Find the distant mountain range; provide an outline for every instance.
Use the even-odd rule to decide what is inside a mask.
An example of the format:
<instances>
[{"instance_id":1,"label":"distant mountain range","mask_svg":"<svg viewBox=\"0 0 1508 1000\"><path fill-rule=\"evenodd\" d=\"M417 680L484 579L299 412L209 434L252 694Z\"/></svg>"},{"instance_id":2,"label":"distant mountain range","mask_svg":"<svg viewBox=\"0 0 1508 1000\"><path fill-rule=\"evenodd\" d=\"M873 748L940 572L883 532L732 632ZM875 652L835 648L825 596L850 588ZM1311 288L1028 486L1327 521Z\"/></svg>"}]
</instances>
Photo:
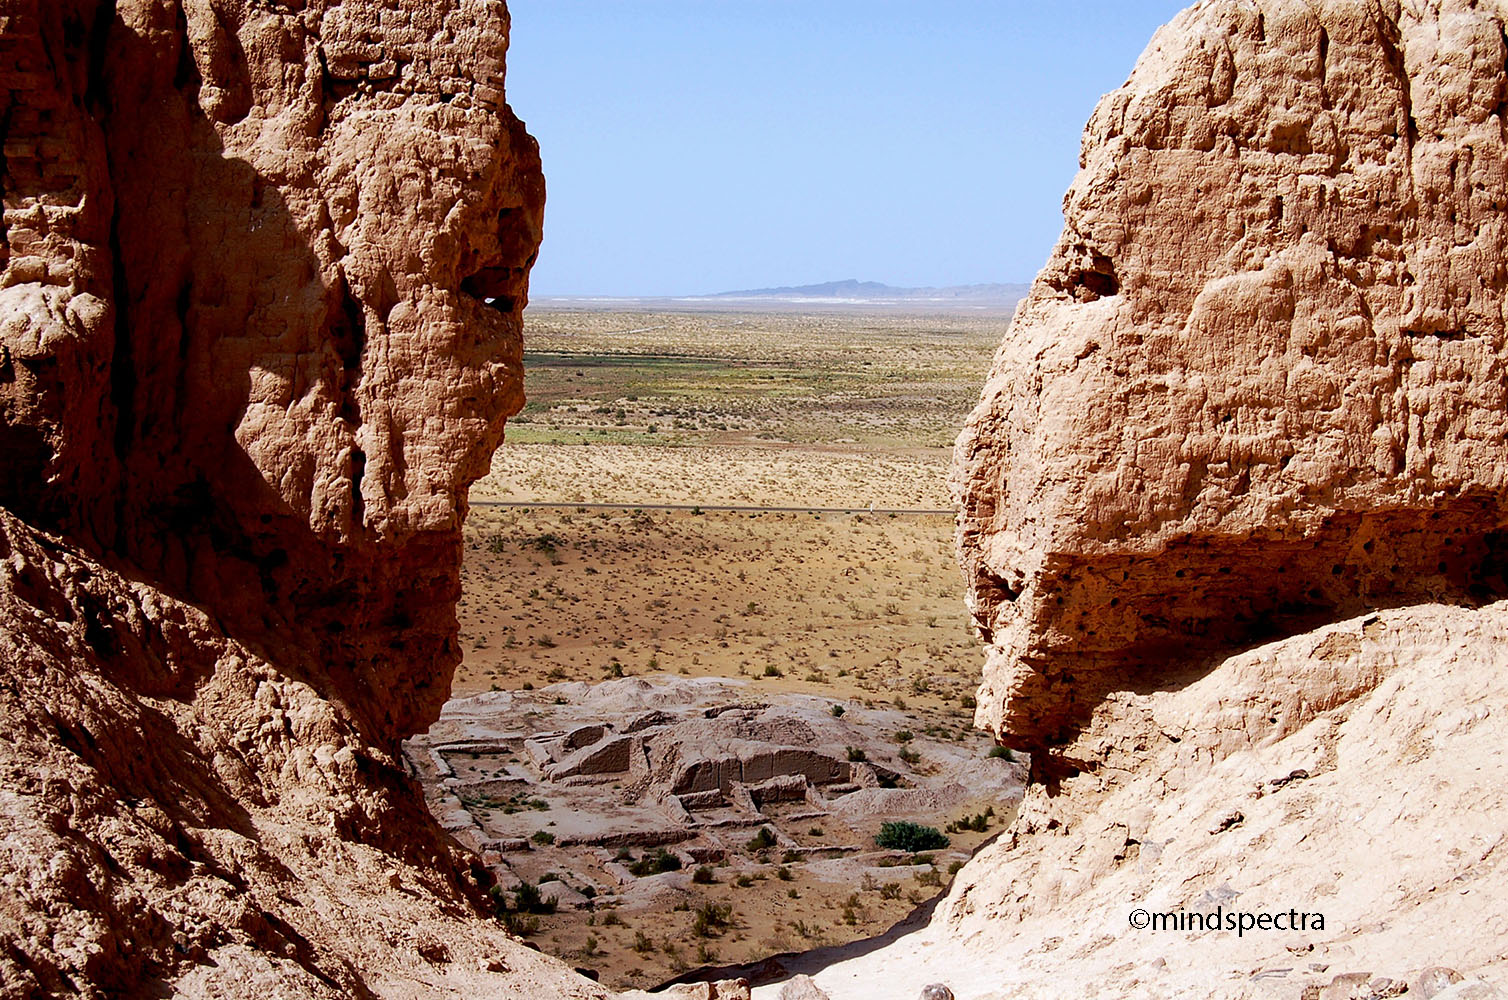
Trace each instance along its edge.
<instances>
[{"instance_id":1,"label":"distant mountain range","mask_svg":"<svg viewBox=\"0 0 1508 1000\"><path fill-rule=\"evenodd\" d=\"M933 287L897 287L878 282L849 279L799 286L785 286L724 292L698 298L733 299L752 298L789 300L796 299L833 299L880 303L894 301L971 302L997 304L1013 304L1026 296L1030 286L1023 283L996 283Z\"/></svg>"},{"instance_id":2,"label":"distant mountain range","mask_svg":"<svg viewBox=\"0 0 1508 1000\"><path fill-rule=\"evenodd\" d=\"M974 284L940 287L896 287L877 282L848 279L817 284L763 288L702 295L629 297L607 296L531 296L533 303L543 307L595 310L638 308L677 311L711 312L732 310L824 311L867 310L896 310L1010 314L1031 288L1025 283Z\"/></svg>"}]
</instances>

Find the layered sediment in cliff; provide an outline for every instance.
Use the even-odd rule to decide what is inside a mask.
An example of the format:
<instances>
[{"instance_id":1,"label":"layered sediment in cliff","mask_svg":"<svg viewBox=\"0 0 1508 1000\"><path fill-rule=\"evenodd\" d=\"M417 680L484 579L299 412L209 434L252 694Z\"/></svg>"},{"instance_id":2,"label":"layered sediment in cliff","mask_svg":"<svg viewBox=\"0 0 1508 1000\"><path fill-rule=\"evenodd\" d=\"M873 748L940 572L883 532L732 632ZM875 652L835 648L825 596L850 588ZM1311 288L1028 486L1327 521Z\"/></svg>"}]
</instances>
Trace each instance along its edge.
<instances>
[{"instance_id":1,"label":"layered sediment in cliff","mask_svg":"<svg viewBox=\"0 0 1508 1000\"><path fill-rule=\"evenodd\" d=\"M454 613L465 497L522 400L520 318L539 233L544 191L535 144L502 100L508 14L498 0L427 2L192 0L0 0L0 117L4 214L0 286L0 777L0 995L405 995L590 989L477 919L476 896L400 770L397 742L435 719L459 656Z\"/></svg>"}]
</instances>

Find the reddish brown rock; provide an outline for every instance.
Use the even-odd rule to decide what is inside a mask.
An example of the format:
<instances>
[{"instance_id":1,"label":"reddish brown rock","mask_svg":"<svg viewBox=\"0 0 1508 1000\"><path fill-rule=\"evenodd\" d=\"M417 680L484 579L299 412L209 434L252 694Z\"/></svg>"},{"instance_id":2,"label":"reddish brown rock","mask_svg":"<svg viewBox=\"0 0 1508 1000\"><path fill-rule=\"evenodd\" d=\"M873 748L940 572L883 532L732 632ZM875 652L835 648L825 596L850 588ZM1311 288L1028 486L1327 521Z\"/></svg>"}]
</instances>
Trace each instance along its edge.
<instances>
[{"instance_id":1,"label":"reddish brown rock","mask_svg":"<svg viewBox=\"0 0 1508 1000\"><path fill-rule=\"evenodd\" d=\"M1068 744L1106 693L1179 684L1209 656L1374 607L1434 600L1477 602L1502 592L1508 424L1503 316L1508 278L1508 116L1504 12L1498 4L1455 0L1413 6L1332 1L1314 4L1210 2L1188 9L1158 34L1124 87L1104 98L1085 131L1080 172L1066 198L1064 234L1017 316L958 447L952 487L962 508L958 539L976 622L991 647L977 717L1008 741L1037 748Z\"/></svg>"},{"instance_id":2,"label":"reddish brown rock","mask_svg":"<svg viewBox=\"0 0 1508 1000\"><path fill-rule=\"evenodd\" d=\"M484 471L506 416L521 405L520 317L544 199L535 145L500 99L507 15L497 0L407 4L129 0L118 3L7 0L0 65L4 73L6 266L0 289L0 333L10 361L0 376L0 449L9 470L0 500L19 515L124 558L173 592L209 607L238 635L322 649L332 682L378 740L425 727L443 700L452 663L458 534L467 484Z\"/></svg>"},{"instance_id":3,"label":"reddish brown rock","mask_svg":"<svg viewBox=\"0 0 1508 1000\"><path fill-rule=\"evenodd\" d=\"M508 16L500 0L0 0L0 116L4 213L0 258L0 816L0 998L44 995L378 996L596 994L601 990L523 949L481 916L480 893L445 845L397 763L397 741L435 719L455 664L459 537L468 484L485 470L506 416L522 405L520 316L539 235L544 190L535 144L502 100Z\"/></svg>"}]
</instances>

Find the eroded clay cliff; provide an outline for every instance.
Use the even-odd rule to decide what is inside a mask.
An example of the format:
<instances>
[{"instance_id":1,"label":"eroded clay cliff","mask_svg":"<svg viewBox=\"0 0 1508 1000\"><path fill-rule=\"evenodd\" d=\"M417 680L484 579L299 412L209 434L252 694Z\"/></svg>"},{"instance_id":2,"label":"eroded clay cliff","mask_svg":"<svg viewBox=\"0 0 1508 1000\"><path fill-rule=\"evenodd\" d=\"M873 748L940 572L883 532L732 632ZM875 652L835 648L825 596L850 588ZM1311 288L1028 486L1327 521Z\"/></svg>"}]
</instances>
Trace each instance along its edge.
<instances>
[{"instance_id":1,"label":"eroded clay cliff","mask_svg":"<svg viewBox=\"0 0 1508 1000\"><path fill-rule=\"evenodd\" d=\"M0 256L0 540L0 995L389 996L589 989L477 917L476 894L401 773L396 743L436 718L458 655L454 614L465 498L521 401L520 315L539 238L544 193L536 146L502 99L508 19L501 0L0 0L0 111L4 223Z\"/></svg>"},{"instance_id":2,"label":"eroded clay cliff","mask_svg":"<svg viewBox=\"0 0 1508 1000\"><path fill-rule=\"evenodd\" d=\"M1463 0L1404 5L1385 2L1206 2L1187 10L1156 36L1125 86L1100 102L1084 134L1080 171L1065 199L1065 231L1016 318L957 450L953 488L963 511L958 536L975 619L990 647L978 720L1019 745L1065 747L1107 691L1155 689L1205 656L1299 631L1369 608L1435 600L1477 603L1503 591L1504 498L1508 483L1504 310L1508 281L1508 48L1500 4Z\"/></svg>"},{"instance_id":3,"label":"eroded clay cliff","mask_svg":"<svg viewBox=\"0 0 1508 1000\"><path fill-rule=\"evenodd\" d=\"M1104 97L1088 125L1060 241L1015 319L957 448L952 485L961 506L958 541L975 620L989 647L977 718L1007 744L1032 749L1034 778L1014 828L962 870L932 925L919 939L817 976L835 997L859 996L867 982L915 985L942 972L980 996L1267 997L1502 996L1508 864L1498 815L1508 804L1508 605L1503 604L1508 435L1504 310L1508 287L1508 10L1497 3L1207 0L1158 32L1124 87ZM1206 916L1224 912L1321 914L1324 922L1245 934L1138 928L1135 911Z\"/></svg>"}]
</instances>

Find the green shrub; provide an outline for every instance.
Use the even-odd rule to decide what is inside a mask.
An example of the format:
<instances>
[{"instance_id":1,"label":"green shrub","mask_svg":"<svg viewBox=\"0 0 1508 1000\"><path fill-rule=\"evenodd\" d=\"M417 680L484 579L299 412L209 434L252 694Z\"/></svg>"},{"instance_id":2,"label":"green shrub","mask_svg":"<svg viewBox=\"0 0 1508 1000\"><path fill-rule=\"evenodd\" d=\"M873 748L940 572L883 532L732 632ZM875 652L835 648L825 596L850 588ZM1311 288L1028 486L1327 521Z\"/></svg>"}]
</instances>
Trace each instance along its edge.
<instances>
[{"instance_id":1,"label":"green shrub","mask_svg":"<svg viewBox=\"0 0 1508 1000\"><path fill-rule=\"evenodd\" d=\"M516 909L521 913L544 914L552 914L556 912L557 904L556 899L543 899L538 886L525 882L521 883L515 892Z\"/></svg>"},{"instance_id":2,"label":"green shrub","mask_svg":"<svg viewBox=\"0 0 1508 1000\"><path fill-rule=\"evenodd\" d=\"M761 827L757 834L746 843L746 848L751 852L756 852L768 849L775 845L777 839L768 827Z\"/></svg>"},{"instance_id":3,"label":"green shrub","mask_svg":"<svg viewBox=\"0 0 1508 1000\"><path fill-rule=\"evenodd\" d=\"M630 873L637 877L642 877L681 869L683 864L680 858L662 847L653 855L647 853L637 861L629 866Z\"/></svg>"},{"instance_id":4,"label":"green shrub","mask_svg":"<svg viewBox=\"0 0 1508 1000\"><path fill-rule=\"evenodd\" d=\"M888 821L883 823L875 841L877 845L883 848L914 852L944 848L949 845L949 839L938 829L908 821Z\"/></svg>"},{"instance_id":5,"label":"green shrub","mask_svg":"<svg viewBox=\"0 0 1508 1000\"><path fill-rule=\"evenodd\" d=\"M693 919L692 932L696 937L707 937L720 932L731 924L731 905L707 902L698 907Z\"/></svg>"},{"instance_id":6,"label":"green shrub","mask_svg":"<svg viewBox=\"0 0 1508 1000\"><path fill-rule=\"evenodd\" d=\"M538 917L522 915L518 913L508 912L503 914L501 919L508 932L520 937L528 936L535 933L539 930L540 924Z\"/></svg>"},{"instance_id":7,"label":"green shrub","mask_svg":"<svg viewBox=\"0 0 1508 1000\"><path fill-rule=\"evenodd\" d=\"M692 875L692 882L698 884L713 884L715 881L714 872L711 866L703 865L696 868Z\"/></svg>"}]
</instances>

